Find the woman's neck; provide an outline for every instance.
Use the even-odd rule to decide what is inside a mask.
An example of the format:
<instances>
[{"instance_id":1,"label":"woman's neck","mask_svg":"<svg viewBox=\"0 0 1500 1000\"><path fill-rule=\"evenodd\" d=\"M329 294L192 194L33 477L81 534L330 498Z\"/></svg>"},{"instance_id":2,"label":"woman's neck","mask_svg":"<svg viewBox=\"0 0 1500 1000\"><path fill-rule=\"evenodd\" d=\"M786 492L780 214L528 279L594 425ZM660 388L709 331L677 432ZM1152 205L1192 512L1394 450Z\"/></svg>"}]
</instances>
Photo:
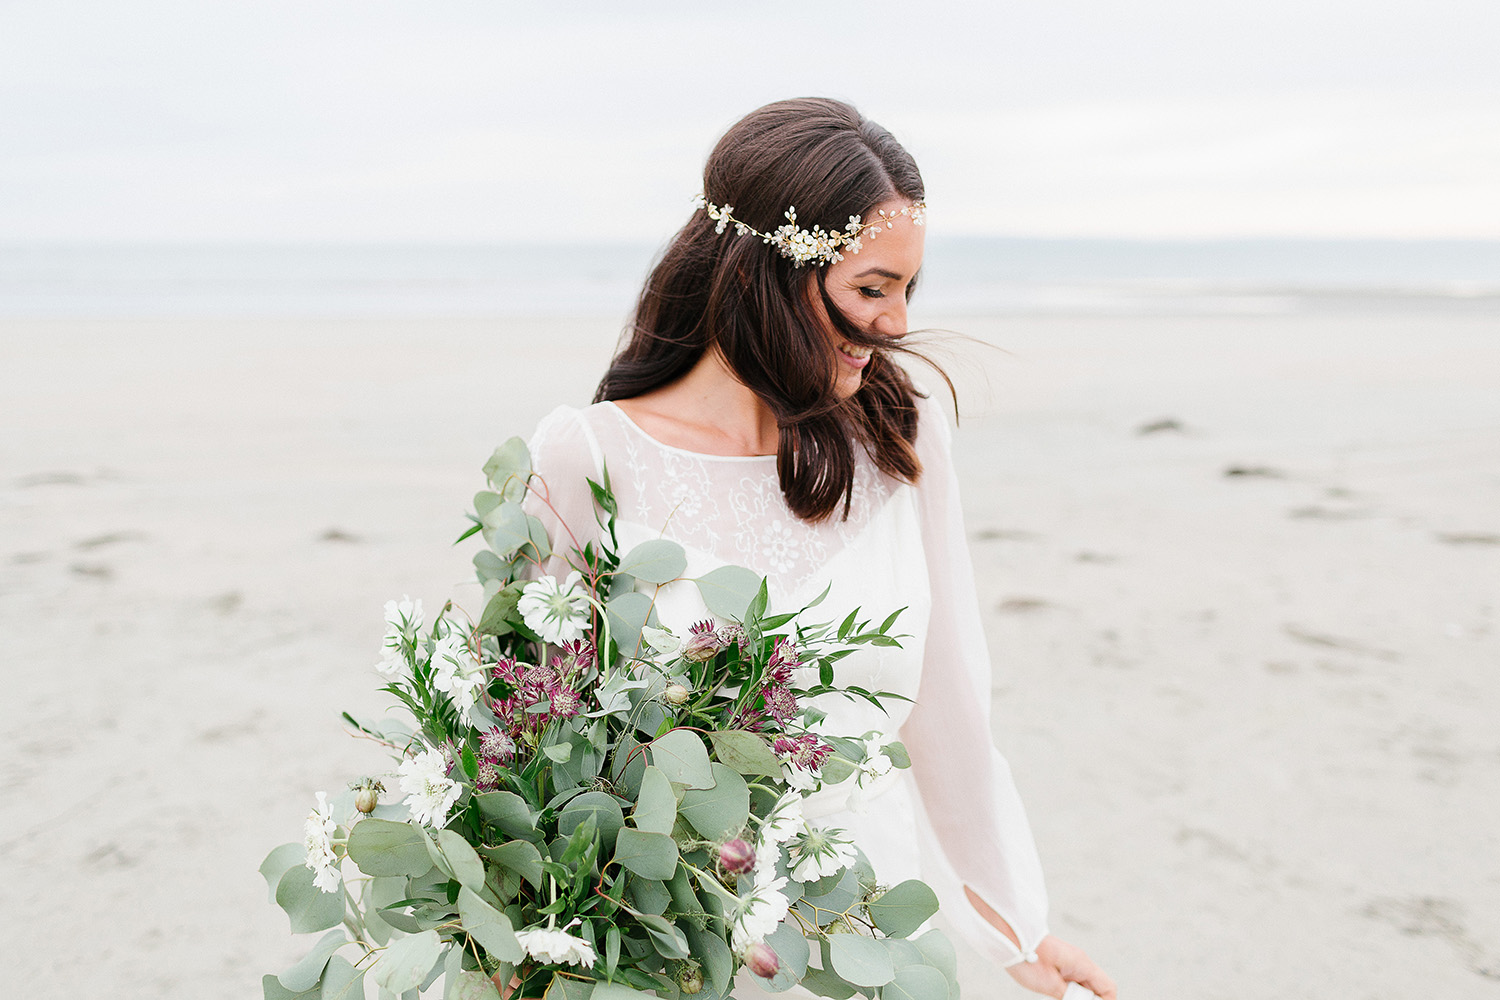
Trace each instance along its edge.
<instances>
[{"instance_id":1,"label":"woman's neck","mask_svg":"<svg viewBox=\"0 0 1500 1000\"><path fill-rule=\"evenodd\" d=\"M640 396L616 402L636 424L657 440L672 446L706 454L730 456L752 456L776 454L779 436L774 414L758 396L734 377L717 349L710 348L685 376L673 383Z\"/></svg>"}]
</instances>

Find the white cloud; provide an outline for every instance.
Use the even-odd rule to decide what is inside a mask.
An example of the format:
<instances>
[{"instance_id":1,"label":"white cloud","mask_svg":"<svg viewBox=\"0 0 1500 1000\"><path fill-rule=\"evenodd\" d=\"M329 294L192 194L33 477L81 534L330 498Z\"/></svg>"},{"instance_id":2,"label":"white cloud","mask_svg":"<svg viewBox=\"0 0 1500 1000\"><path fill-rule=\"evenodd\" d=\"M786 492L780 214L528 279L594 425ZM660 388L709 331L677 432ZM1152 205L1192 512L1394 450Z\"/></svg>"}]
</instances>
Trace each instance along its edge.
<instances>
[{"instance_id":1,"label":"white cloud","mask_svg":"<svg viewBox=\"0 0 1500 1000\"><path fill-rule=\"evenodd\" d=\"M955 231L1064 235L1428 235L1500 237L1500 72L1485 40L1500 34L1500 5L1468 0L1430 9L1407 0L1374 9L1345 0L1269 0L1253 7L1152 0L1125 7L1098 0L1003 5L947 3L919 12L906 3L829 0L813 9L784 0L734 10L646 0L627 9L600 2L555 7L415 6L395 0L140 0L132 5L26 0L8 4L0 45L0 118L6 126L0 165L0 233L11 239L142 239L441 240L663 238L681 223L711 142L736 116L778 96L820 92L851 98L904 139L924 164L937 223Z\"/></svg>"}]
</instances>

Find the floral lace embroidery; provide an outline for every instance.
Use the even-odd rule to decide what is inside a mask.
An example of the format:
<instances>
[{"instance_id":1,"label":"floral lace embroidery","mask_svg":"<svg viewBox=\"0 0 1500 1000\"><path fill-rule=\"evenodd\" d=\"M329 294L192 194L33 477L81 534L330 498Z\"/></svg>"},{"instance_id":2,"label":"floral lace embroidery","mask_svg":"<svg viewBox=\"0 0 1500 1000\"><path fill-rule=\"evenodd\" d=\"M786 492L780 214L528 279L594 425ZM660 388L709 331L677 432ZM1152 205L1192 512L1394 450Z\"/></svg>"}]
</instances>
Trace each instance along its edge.
<instances>
[{"instance_id":1,"label":"floral lace embroidery","mask_svg":"<svg viewBox=\"0 0 1500 1000\"><path fill-rule=\"evenodd\" d=\"M664 445L647 436L617 408L604 403L582 411L606 456L624 457L625 469L611 462L611 474L620 503L620 518L697 549L722 562L740 564L769 577L790 592L807 583L838 553L854 542L903 485L888 478L864 458L857 467L848 519L809 524L798 520L785 505L773 460L730 458L696 454Z\"/></svg>"}]
</instances>

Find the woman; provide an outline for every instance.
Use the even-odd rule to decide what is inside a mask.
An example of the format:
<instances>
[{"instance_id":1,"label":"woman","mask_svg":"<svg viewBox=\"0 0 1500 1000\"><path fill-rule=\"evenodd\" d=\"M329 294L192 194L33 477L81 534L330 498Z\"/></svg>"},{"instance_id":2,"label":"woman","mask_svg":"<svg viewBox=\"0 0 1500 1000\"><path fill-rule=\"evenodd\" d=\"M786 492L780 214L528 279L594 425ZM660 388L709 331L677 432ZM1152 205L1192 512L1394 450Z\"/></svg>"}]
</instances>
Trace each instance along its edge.
<instances>
[{"instance_id":1,"label":"woman","mask_svg":"<svg viewBox=\"0 0 1500 1000\"><path fill-rule=\"evenodd\" d=\"M596 523L583 477L599 478L606 462L619 508L620 546L664 535L687 548L689 578L732 562L767 576L773 609L795 610L832 585L823 609L835 621L857 605L873 615L904 607L901 650L869 650L840 662L839 682L893 691L913 697L889 713L841 700L825 706L839 732L898 731L912 758L911 770L892 773L854 802L839 788L810 799L806 814L852 833L886 883L920 876L939 892L946 921L1031 990L1061 998L1071 982L1113 999L1115 987L1082 951L1046 934L1046 894L1027 821L1008 771L989 739L989 663L951 468L948 424L896 361L923 252L923 183L914 161L890 134L842 102L806 99L778 102L751 113L725 134L708 160L699 208L670 244L642 291L626 341L586 410L560 408L543 421L531 443L537 471L551 493L539 516L562 519L575 533ZM664 587L655 604L662 623L680 632L709 615L691 583ZM742 975L735 995L755 992Z\"/></svg>"}]
</instances>

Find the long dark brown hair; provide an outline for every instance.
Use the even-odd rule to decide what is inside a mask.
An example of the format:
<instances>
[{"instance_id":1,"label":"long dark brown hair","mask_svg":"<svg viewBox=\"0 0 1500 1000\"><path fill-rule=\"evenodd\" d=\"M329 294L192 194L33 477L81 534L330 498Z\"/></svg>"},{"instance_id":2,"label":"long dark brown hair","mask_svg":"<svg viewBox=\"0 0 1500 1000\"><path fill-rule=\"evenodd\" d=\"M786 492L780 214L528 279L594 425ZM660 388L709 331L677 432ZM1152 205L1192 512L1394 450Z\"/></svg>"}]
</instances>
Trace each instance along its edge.
<instances>
[{"instance_id":1,"label":"long dark brown hair","mask_svg":"<svg viewBox=\"0 0 1500 1000\"><path fill-rule=\"evenodd\" d=\"M858 327L842 314L826 290L826 267L796 266L758 238L718 232L701 207L667 245L641 292L623 344L597 388L595 401L626 399L663 387L685 376L711 346L717 346L734 376L770 408L780 429L776 465L787 506L802 520L821 521L841 508L847 517L859 447L889 476L913 483L922 472L913 445L917 429L916 392L907 373L889 355L912 352L900 343ZM890 133L842 101L808 98L776 102L754 111L725 132L710 156L704 171L704 195L716 204L733 206L735 217L766 233L776 229L794 204L801 225L831 227L895 197L920 202L926 192L915 161ZM875 347L857 392L843 401L834 392L840 364L811 294L813 283L836 332L850 343Z\"/></svg>"}]
</instances>

